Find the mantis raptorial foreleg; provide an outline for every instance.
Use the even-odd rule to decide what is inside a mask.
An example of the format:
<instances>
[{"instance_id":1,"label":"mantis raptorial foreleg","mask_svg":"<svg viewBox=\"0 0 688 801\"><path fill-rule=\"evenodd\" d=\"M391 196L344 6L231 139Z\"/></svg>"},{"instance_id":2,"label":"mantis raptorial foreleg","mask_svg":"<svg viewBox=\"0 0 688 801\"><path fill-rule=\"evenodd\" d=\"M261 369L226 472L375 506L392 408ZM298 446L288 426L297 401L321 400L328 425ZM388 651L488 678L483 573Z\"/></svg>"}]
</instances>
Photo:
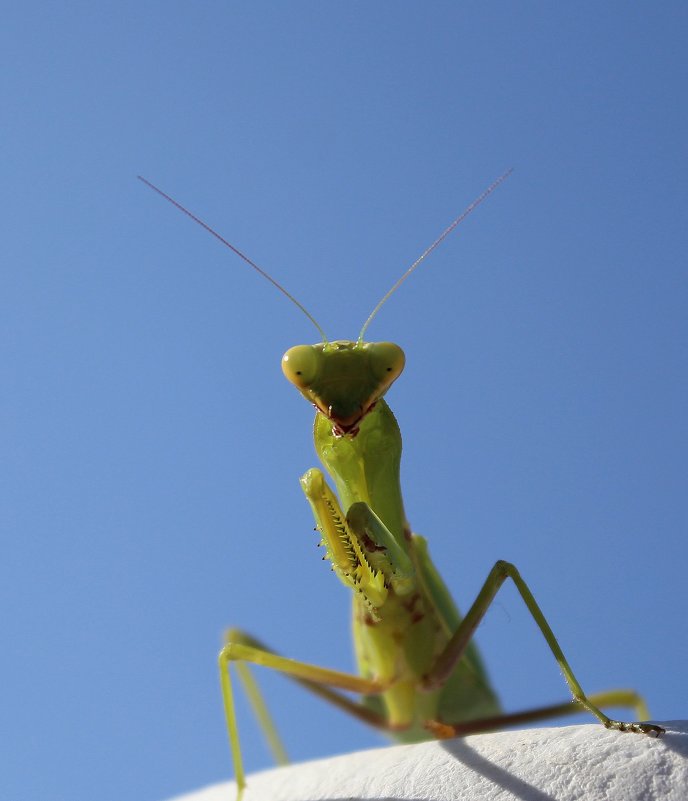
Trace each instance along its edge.
<instances>
[{"instance_id":1,"label":"mantis raptorial foreleg","mask_svg":"<svg viewBox=\"0 0 688 801\"><path fill-rule=\"evenodd\" d=\"M577 704L589 711L608 729L658 736L664 732L660 726L644 723L630 723L612 719L605 715L591 697L586 695L574 674L537 602L515 566L500 559L493 567L475 601L430 671L421 680L421 690L428 691L443 686L462 657L480 622L486 613L499 589L507 578L511 578L544 637L557 662ZM639 707L640 712L647 712L643 701L632 691L613 691L602 695L602 699L631 701L631 705ZM459 723L446 725L445 736L465 732L466 725ZM522 713L510 717L512 722L521 722L531 718L531 713ZM492 723L505 724L505 716L496 716ZM542 710L536 717L543 717Z\"/></svg>"}]
</instances>

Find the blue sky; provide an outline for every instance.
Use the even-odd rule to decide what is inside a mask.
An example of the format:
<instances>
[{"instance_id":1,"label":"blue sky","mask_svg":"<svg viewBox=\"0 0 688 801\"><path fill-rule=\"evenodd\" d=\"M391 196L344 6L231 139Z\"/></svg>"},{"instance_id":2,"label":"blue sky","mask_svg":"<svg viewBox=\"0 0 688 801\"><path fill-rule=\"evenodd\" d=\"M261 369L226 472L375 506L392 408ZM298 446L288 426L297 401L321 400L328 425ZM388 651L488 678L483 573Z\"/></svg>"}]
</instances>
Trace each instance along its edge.
<instances>
[{"instance_id":1,"label":"blue sky","mask_svg":"<svg viewBox=\"0 0 688 801\"><path fill-rule=\"evenodd\" d=\"M404 346L408 368L388 396L404 434L403 478L407 511L464 610L498 557L515 561L540 602L585 688L637 687L658 719L686 718L686 374L688 334L686 108L688 12L684 3L236 3L25 3L6 9L0 34L2 129L1 443L0 690L2 712L0 796L13 801L157 800L229 777L231 772L214 661L224 627L239 624L287 655L342 669L352 668L347 594L321 562L298 476L314 463L310 409L282 377L279 360L288 346L319 339L304 316L234 256L134 179L141 172L199 214L295 293L334 338L353 338L377 300L444 227L502 171L514 167L511 178L444 243L383 309L367 333ZM494 682L508 710L564 699L564 682L515 592L506 587L477 634ZM263 675L270 702L293 758L304 759L380 744L383 739L276 677ZM242 706L240 725L249 769L271 764L255 727Z\"/></svg>"}]
</instances>

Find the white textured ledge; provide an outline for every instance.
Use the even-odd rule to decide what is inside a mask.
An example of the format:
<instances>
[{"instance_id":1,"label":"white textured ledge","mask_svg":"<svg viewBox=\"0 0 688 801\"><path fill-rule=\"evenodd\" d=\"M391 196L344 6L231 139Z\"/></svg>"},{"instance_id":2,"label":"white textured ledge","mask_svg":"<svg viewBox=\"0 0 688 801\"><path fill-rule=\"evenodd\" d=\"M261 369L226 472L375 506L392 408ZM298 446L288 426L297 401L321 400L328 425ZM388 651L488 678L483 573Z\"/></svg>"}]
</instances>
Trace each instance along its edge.
<instances>
[{"instance_id":1,"label":"white textured ledge","mask_svg":"<svg viewBox=\"0 0 688 801\"><path fill-rule=\"evenodd\" d=\"M668 733L659 739L604 730L599 724L502 732L412 745L392 746L273 769L250 775L243 801L443 801L477 800L482 801L584 801L686 801L688 797L688 720L663 723ZM229 781L178 797L173 801L235 801L235 784Z\"/></svg>"}]
</instances>

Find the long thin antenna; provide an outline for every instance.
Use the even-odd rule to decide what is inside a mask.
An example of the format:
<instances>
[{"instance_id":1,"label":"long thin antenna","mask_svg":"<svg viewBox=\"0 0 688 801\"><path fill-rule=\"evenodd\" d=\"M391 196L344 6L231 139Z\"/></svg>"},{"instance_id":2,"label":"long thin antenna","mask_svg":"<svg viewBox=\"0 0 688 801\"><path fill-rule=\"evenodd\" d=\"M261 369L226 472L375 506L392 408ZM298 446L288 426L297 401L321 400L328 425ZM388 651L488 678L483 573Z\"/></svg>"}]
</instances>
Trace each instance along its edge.
<instances>
[{"instance_id":1,"label":"long thin antenna","mask_svg":"<svg viewBox=\"0 0 688 801\"><path fill-rule=\"evenodd\" d=\"M325 332L315 319L302 304L264 270L202 220L187 209L177 201L145 178L138 174L137 178L189 217L231 250L271 283L300 309L314 325L319 332L324 343L328 342Z\"/></svg>"},{"instance_id":2,"label":"long thin antenna","mask_svg":"<svg viewBox=\"0 0 688 801\"><path fill-rule=\"evenodd\" d=\"M431 252L485 199L514 171L512 167L498 178L478 197L459 215L401 276L382 298L375 307L365 322L359 335L358 342L362 342L366 330L380 309L389 298Z\"/></svg>"}]
</instances>

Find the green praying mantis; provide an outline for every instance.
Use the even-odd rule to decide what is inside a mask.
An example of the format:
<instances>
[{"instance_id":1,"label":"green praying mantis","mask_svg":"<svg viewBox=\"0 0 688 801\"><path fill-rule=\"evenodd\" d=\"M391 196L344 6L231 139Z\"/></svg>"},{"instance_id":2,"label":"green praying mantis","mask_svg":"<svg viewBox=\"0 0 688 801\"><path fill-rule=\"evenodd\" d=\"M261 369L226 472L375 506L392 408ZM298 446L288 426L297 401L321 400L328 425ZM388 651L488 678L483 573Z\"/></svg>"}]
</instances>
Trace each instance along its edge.
<instances>
[{"instance_id":1,"label":"green praying mantis","mask_svg":"<svg viewBox=\"0 0 688 801\"><path fill-rule=\"evenodd\" d=\"M352 594L354 642L359 676L280 656L241 629L230 629L218 658L223 701L239 800L246 786L229 665L233 664L278 763L287 762L285 752L248 665L261 665L283 673L351 715L405 742L465 735L587 710L607 728L657 737L665 732L659 725L612 720L601 709L608 707L633 708L640 719L649 717L643 698L631 690L614 690L586 696L530 590L514 565L500 560L492 568L469 611L462 617L429 554L425 538L412 532L405 515L399 477L401 438L399 427L383 396L403 371L405 356L400 346L389 342L366 342L363 338L371 321L388 298L446 236L510 174L510 169L486 189L419 257L384 296L367 319L356 341L330 341L311 314L267 273L188 210L145 179L139 178L221 241L293 301L318 329L322 343L291 347L282 358L283 374L316 409L314 429L315 450L336 488L334 493L321 470L312 467L300 479L333 571ZM503 582L511 578L560 667L574 701L511 713L503 713L472 638Z\"/></svg>"}]
</instances>

